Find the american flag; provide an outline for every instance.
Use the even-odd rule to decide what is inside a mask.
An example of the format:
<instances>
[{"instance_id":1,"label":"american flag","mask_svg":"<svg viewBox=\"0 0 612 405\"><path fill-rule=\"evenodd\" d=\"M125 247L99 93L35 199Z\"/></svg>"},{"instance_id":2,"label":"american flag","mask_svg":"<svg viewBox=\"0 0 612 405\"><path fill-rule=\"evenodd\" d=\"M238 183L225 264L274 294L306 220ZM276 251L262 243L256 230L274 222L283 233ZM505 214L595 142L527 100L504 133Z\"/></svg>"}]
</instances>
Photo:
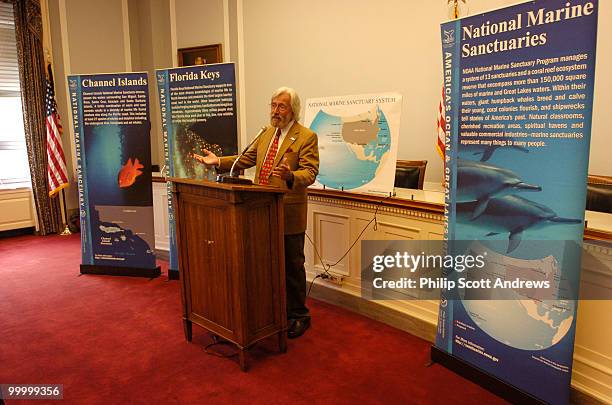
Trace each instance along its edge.
<instances>
[{"instance_id":1,"label":"american flag","mask_svg":"<svg viewBox=\"0 0 612 405\"><path fill-rule=\"evenodd\" d=\"M445 140L446 132L445 107L444 86L442 86L441 98L439 103L437 115L437 139L436 148L442 159L444 160L445 156Z\"/></svg>"},{"instance_id":2,"label":"american flag","mask_svg":"<svg viewBox=\"0 0 612 405\"><path fill-rule=\"evenodd\" d=\"M54 93L53 78L50 63L48 66L48 77L46 85L46 94L45 98L46 108L46 127L47 141L48 173L49 197L53 196L68 185L68 175L61 140L61 135L63 130L60 121L60 117L57 111Z\"/></svg>"}]
</instances>

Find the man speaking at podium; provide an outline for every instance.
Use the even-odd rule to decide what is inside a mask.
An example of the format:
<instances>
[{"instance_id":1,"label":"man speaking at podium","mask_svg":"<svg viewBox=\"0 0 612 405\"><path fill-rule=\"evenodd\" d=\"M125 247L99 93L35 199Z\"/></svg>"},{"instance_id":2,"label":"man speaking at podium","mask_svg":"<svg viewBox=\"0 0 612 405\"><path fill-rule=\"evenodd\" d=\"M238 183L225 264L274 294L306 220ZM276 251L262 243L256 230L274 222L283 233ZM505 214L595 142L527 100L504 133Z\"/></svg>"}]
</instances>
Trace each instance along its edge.
<instances>
[{"instance_id":1,"label":"man speaking at podium","mask_svg":"<svg viewBox=\"0 0 612 405\"><path fill-rule=\"evenodd\" d=\"M270 106L270 121L271 127L263 128L255 142L236 163L236 168L245 169L256 165L255 182L264 185L277 186L288 190L284 197L285 267L286 273L287 315L289 321L288 338L298 338L310 327L309 309L305 306L306 288L304 245L307 222L307 197L306 188L314 182L319 170L319 160L317 134L297 123L300 117L300 100L295 90L287 87L281 87L272 94ZM239 156L219 157L207 150L203 150L203 156L193 155L195 159L205 164L218 167L223 171L228 170Z\"/></svg>"}]
</instances>

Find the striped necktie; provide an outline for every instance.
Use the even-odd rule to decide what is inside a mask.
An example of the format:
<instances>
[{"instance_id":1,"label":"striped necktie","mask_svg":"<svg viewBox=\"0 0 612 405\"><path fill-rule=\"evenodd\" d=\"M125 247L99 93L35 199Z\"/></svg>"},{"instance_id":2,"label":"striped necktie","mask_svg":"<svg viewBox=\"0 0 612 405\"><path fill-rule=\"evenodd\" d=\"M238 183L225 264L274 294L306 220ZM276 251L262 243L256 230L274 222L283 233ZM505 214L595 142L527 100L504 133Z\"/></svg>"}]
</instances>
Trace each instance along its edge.
<instances>
[{"instance_id":1,"label":"striped necktie","mask_svg":"<svg viewBox=\"0 0 612 405\"><path fill-rule=\"evenodd\" d=\"M260 172L259 177L259 184L264 185L269 184L269 177L272 172L272 168L278 149L279 140L281 133L281 129L277 127L276 133L273 139L268 151Z\"/></svg>"}]
</instances>

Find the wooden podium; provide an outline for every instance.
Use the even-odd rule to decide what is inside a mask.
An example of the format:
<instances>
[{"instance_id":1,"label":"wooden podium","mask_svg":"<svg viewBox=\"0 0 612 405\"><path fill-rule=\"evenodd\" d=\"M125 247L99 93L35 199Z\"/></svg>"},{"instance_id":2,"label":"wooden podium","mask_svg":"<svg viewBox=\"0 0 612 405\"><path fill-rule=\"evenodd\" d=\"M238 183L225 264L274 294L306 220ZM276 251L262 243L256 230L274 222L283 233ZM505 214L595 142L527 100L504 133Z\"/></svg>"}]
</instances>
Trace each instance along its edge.
<instances>
[{"instance_id":1,"label":"wooden podium","mask_svg":"<svg viewBox=\"0 0 612 405\"><path fill-rule=\"evenodd\" d=\"M192 338L192 322L233 343L238 347L240 367L244 372L247 368L245 350L258 341L277 334L280 352L286 352L286 309L284 251L283 190L267 186L222 184L206 181L172 178L173 187L184 327L185 337L190 342Z\"/></svg>"}]
</instances>

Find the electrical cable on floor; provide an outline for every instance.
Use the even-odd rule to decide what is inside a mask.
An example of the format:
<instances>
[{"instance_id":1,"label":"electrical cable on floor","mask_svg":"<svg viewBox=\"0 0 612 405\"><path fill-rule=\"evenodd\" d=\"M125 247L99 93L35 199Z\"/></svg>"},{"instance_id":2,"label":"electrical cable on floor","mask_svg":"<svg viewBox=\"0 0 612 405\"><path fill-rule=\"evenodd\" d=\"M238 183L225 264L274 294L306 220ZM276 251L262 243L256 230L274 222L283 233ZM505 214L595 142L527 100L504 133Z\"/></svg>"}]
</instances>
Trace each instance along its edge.
<instances>
[{"instance_id":1,"label":"electrical cable on floor","mask_svg":"<svg viewBox=\"0 0 612 405\"><path fill-rule=\"evenodd\" d=\"M337 265L346 257L368 228L373 221L374 223L373 231L377 231L377 214L379 209L385 201L393 196L387 196L378 202L375 209L373 217L364 227L360 233L348 249L335 263L331 264L326 264L323 260L316 247L313 241L307 233L305 233L306 236L313 248L323 268L323 272L316 275L311 282L306 296L309 296L314 283L317 278L326 279L332 275L329 272L329 270Z\"/></svg>"},{"instance_id":2,"label":"electrical cable on floor","mask_svg":"<svg viewBox=\"0 0 612 405\"><path fill-rule=\"evenodd\" d=\"M206 354L213 355L218 357L227 358L233 357L238 355L238 352L231 353L225 354L211 350L210 348L217 345L225 345L229 347L234 347L233 343L218 337L213 337L213 342L206 345L203 349Z\"/></svg>"}]
</instances>

